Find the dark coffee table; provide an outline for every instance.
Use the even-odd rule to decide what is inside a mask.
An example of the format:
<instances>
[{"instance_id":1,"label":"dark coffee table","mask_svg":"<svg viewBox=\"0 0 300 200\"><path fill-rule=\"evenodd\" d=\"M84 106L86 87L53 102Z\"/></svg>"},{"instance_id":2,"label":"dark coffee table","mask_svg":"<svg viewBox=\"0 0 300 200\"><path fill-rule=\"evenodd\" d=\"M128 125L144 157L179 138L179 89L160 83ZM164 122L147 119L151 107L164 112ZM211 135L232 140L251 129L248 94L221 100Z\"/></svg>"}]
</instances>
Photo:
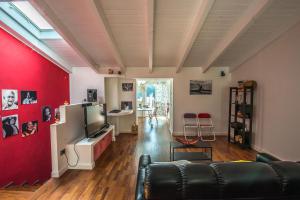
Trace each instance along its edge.
<instances>
[{"instance_id":1,"label":"dark coffee table","mask_svg":"<svg viewBox=\"0 0 300 200\"><path fill-rule=\"evenodd\" d=\"M170 161L180 160L197 161L202 161L207 160L212 161L212 147L209 143L200 141L193 145L187 145L180 143L176 141L172 141L171 143L170 141ZM195 148L196 149L201 149L204 151L202 152L177 152L176 149L189 149L187 148L191 149Z\"/></svg>"}]
</instances>

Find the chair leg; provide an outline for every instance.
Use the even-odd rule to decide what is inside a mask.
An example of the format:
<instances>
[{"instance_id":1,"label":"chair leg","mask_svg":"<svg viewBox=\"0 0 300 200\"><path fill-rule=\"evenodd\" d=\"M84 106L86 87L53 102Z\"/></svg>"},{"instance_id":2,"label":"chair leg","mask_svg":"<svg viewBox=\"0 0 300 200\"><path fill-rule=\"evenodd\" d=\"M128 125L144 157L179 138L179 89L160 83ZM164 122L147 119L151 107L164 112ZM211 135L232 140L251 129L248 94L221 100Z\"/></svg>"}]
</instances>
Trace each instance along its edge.
<instances>
[{"instance_id":1,"label":"chair leg","mask_svg":"<svg viewBox=\"0 0 300 200\"><path fill-rule=\"evenodd\" d=\"M209 130L209 132L213 135L213 139L204 139L202 134L201 127L200 128L200 137L202 141L215 141L216 139L215 133L213 131L213 127L209 127L210 132Z\"/></svg>"}]
</instances>

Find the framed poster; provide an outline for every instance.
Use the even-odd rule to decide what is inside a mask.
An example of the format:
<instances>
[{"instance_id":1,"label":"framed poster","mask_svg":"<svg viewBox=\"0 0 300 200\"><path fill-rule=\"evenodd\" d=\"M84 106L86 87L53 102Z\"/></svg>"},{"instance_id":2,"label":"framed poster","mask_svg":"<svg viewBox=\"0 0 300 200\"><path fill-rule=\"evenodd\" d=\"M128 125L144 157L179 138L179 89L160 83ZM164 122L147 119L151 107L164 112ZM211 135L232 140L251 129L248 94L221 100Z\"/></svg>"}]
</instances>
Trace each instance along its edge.
<instances>
[{"instance_id":1,"label":"framed poster","mask_svg":"<svg viewBox=\"0 0 300 200\"><path fill-rule=\"evenodd\" d=\"M3 89L2 92L2 110L9 110L18 109L18 90L8 89Z\"/></svg>"},{"instance_id":2,"label":"framed poster","mask_svg":"<svg viewBox=\"0 0 300 200\"><path fill-rule=\"evenodd\" d=\"M212 93L212 80L190 80L190 95L211 95Z\"/></svg>"}]
</instances>

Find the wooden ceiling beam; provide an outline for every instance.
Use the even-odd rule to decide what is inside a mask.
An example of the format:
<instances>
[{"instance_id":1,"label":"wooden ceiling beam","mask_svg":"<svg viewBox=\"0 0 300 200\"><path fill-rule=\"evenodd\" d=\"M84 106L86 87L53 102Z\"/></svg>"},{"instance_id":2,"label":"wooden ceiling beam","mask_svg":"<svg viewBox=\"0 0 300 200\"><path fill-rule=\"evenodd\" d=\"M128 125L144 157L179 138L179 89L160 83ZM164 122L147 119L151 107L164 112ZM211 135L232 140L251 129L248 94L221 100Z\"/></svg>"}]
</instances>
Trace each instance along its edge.
<instances>
[{"instance_id":1,"label":"wooden ceiling beam","mask_svg":"<svg viewBox=\"0 0 300 200\"><path fill-rule=\"evenodd\" d=\"M29 1L50 24L54 27L55 31L59 33L62 37L73 49L83 60L87 62L87 63L94 71L98 73L99 71L99 67L86 51L81 46L73 35L63 23L58 19L53 11L49 6L44 0L29 0Z\"/></svg>"},{"instance_id":2,"label":"wooden ceiling beam","mask_svg":"<svg viewBox=\"0 0 300 200\"><path fill-rule=\"evenodd\" d=\"M190 52L195 41L203 26L210 11L214 4L215 0L204 0L200 2L198 10L193 20L193 22L185 38L183 45L179 54L178 63L176 67L176 73L180 72L183 66L186 59Z\"/></svg>"},{"instance_id":3,"label":"wooden ceiling beam","mask_svg":"<svg viewBox=\"0 0 300 200\"><path fill-rule=\"evenodd\" d=\"M232 27L224 36L223 38L209 57L206 63L202 68L203 68L203 72L206 72L213 64L232 43L243 33L247 30L254 21L256 17L257 17L269 6L272 1L273 0L253 0L253 2L246 11L243 15Z\"/></svg>"},{"instance_id":4,"label":"wooden ceiling beam","mask_svg":"<svg viewBox=\"0 0 300 200\"><path fill-rule=\"evenodd\" d=\"M100 24L101 28L104 30L104 34L106 38L106 40L112 51L113 55L119 65L116 67L120 67L120 69L123 73L126 69L126 68L120 54L118 49L114 38L110 27L100 2L99 0L90 0L93 5L93 6L95 9L95 13L98 17Z\"/></svg>"}]
</instances>

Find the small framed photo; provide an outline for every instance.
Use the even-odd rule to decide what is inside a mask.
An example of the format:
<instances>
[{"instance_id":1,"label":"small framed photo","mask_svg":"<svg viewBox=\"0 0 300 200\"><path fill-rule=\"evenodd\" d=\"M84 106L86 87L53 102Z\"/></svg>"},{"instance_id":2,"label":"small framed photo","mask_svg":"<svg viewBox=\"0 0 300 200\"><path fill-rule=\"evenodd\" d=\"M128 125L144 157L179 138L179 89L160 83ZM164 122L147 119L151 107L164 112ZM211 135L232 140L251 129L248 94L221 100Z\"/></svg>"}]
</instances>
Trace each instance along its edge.
<instances>
[{"instance_id":1,"label":"small framed photo","mask_svg":"<svg viewBox=\"0 0 300 200\"><path fill-rule=\"evenodd\" d=\"M42 116L43 122L50 122L52 118L52 116L51 107L49 106L44 106L42 109Z\"/></svg>"},{"instance_id":2,"label":"small framed photo","mask_svg":"<svg viewBox=\"0 0 300 200\"><path fill-rule=\"evenodd\" d=\"M22 137L26 137L34 134L38 132L38 122L37 120L35 121L30 121L22 124Z\"/></svg>"},{"instance_id":3,"label":"small framed photo","mask_svg":"<svg viewBox=\"0 0 300 200\"><path fill-rule=\"evenodd\" d=\"M97 89L87 89L87 101L90 102L97 102Z\"/></svg>"},{"instance_id":4,"label":"small framed photo","mask_svg":"<svg viewBox=\"0 0 300 200\"><path fill-rule=\"evenodd\" d=\"M128 92L129 91L133 91L133 83L122 83L122 91Z\"/></svg>"},{"instance_id":5,"label":"small framed photo","mask_svg":"<svg viewBox=\"0 0 300 200\"><path fill-rule=\"evenodd\" d=\"M21 91L21 104L36 104L37 102L37 92L35 91Z\"/></svg>"},{"instance_id":6,"label":"small framed photo","mask_svg":"<svg viewBox=\"0 0 300 200\"><path fill-rule=\"evenodd\" d=\"M19 126L18 119L18 115L12 115L8 116L2 117L2 128L3 138L5 138L16 135L19 133Z\"/></svg>"},{"instance_id":7,"label":"small framed photo","mask_svg":"<svg viewBox=\"0 0 300 200\"><path fill-rule=\"evenodd\" d=\"M58 122L60 121L60 112L59 108L55 108L54 113L55 121Z\"/></svg>"},{"instance_id":8,"label":"small framed photo","mask_svg":"<svg viewBox=\"0 0 300 200\"><path fill-rule=\"evenodd\" d=\"M190 80L190 95L211 95L212 93L212 80Z\"/></svg>"},{"instance_id":9,"label":"small framed photo","mask_svg":"<svg viewBox=\"0 0 300 200\"><path fill-rule=\"evenodd\" d=\"M18 109L18 90L8 89L3 89L2 92L2 110L9 110Z\"/></svg>"},{"instance_id":10,"label":"small framed photo","mask_svg":"<svg viewBox=\"0 0 300 200\"><path fill-rule=\"evenodd\" d=\"M121 101L121 110L132 110L133 109L132 102L133 101Z\"/></svg>"}]
</instances>

